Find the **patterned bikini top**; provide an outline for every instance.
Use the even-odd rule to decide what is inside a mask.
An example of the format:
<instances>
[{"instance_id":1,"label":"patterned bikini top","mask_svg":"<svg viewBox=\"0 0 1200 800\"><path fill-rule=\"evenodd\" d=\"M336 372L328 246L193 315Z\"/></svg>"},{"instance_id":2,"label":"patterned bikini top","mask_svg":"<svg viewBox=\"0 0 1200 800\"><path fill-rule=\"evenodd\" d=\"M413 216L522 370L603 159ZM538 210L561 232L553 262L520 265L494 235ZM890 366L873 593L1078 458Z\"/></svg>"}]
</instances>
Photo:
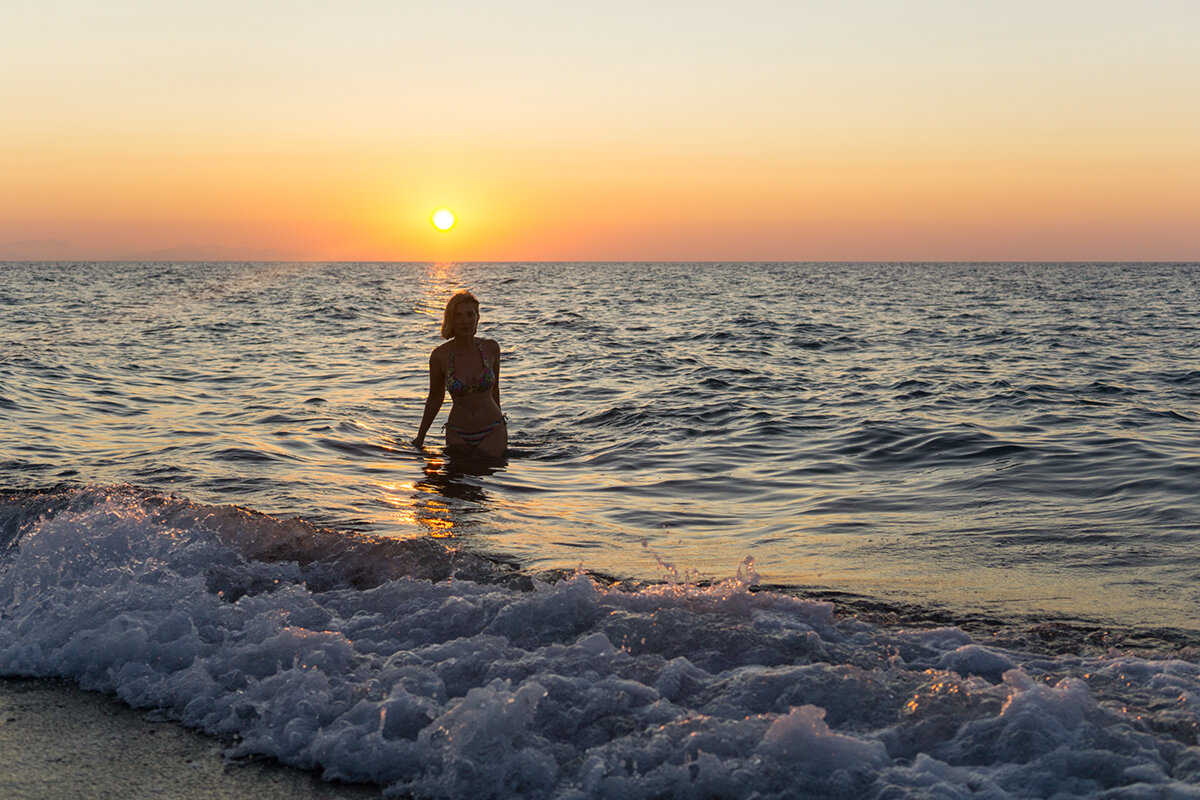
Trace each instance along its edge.
<instances>
[{"instance_id":1,"label":"patterned bikini top","mask_svg":"<svg viewBox=\"0 0 1200 800\"><path fill-rule=\"evenodd\" d=\"M456 397L473 393L484 393L490 391L495 383L495 375L490 364L483 351L482 343L476 339L476 343L483 365L483 371L477 383L469 384L458 379L454 373L454 352L452 347L450 351L448 370L446 376L446 387L452 397Z\"/></svg>"}]
</instances>

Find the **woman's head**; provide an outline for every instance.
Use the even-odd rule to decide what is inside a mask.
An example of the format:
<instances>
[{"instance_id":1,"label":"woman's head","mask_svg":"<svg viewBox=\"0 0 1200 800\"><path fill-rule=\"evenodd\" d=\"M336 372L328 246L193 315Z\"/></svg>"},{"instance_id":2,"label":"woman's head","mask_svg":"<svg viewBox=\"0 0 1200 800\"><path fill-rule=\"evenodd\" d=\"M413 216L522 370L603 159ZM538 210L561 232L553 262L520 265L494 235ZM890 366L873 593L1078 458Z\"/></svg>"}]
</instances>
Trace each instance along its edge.
<instances>
[{"instance_id":1,"label":"woman's head","mask_svg":"<svg viewBox=\"0 0 1200 800\"><path fill-rule=\"evenodd\" d=\"M444 339L452 339L456 334L456 324L460 317L464 321L470 318L470 329L472 336L474 332L474 325L479 319L479 302L468 290L461 290L453 295L449 300L445 309L441 330L441 334Z\"/></svg>"}]
</instances>

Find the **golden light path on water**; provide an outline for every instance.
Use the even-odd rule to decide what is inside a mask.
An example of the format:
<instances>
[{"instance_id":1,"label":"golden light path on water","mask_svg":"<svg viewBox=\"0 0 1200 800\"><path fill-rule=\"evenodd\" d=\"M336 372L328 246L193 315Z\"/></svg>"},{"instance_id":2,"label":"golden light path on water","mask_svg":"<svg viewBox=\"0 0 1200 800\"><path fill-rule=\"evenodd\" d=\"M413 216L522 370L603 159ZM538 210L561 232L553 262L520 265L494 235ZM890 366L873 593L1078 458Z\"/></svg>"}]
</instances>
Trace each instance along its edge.
<instances>
[{"instance_id":1,"label":"golden light path on water","mask_svg":"<svg viewBox=\"0 0 1200 800\"><path fill-rule=\"evenodd\" d=\"M444 477L446 459L426 452L418 458L423 461L424 480L398 482L374 482L383 504L395 511L389 521L436 538L453 538L459 535L461 526L448 502L456 492L456 486ZM432 342L441 341L439 330L446 301L456 292L466 288L453 263L439 262L428 265L420 284L421 294L413 309L416 314L427 319ZM406 440L415 430L418 419L414 417L411 432L397 434L394 453L409 466L411 457L417 452ZM453 217L439 216L444 209L434 213L434 224L444 231L453 225ZM438 420L444 420L450 406L448 395ZM418 391L428 386L427 380L418 384Z\"/></svg>"}]
</instances>

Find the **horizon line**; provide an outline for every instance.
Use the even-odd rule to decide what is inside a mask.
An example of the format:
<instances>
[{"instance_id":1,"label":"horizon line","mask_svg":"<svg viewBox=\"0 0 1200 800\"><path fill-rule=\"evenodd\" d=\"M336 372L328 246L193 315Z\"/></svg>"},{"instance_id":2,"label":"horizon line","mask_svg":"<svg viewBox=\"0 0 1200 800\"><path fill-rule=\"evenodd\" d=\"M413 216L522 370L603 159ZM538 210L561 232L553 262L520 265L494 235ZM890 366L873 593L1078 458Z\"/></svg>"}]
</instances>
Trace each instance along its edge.
<instances>
[{"instance_id":1,"label":"horizon line","mask_svg":"<svg viewBox=\"0 0 1200 800\"><path fill-rule=\"evenodd\" d=\"M927 260L906 258L894 259L821 259L817 260L795 259L713 259L709 260L687 259L571 259L445 260L321 259L148 259L141 258L121 259L106 258L92 259L0 259L0 264L277 264L282 263L305 264L387 264L406 265L429 264L705 264L811 264L818 265L841 264L968 264L991 265L1025 264L1034 265L1069 265L1084 264L1107 265L1138 264L1200 264L1200 259L1123 259L1117 260L1089 259L1056 260L935 259Z\"/></svg>"}]
</instances>

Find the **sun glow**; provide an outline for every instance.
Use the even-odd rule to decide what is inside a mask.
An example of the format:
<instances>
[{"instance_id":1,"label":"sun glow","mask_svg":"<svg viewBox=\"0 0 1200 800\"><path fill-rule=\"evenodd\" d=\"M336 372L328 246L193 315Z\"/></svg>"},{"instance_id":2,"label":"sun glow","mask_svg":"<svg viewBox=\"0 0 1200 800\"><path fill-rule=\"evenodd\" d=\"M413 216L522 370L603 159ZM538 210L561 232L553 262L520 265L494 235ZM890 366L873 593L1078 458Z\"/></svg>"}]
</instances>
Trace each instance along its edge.
<instances>
[{"instance_id":1,"label":"sun glow","mask_svg":"<svg viewBox=\"0 0 1200 800\"><path fill-rule=\"evenodd\" d=\"M456 216L452 211L446 208L440 208L433 212L431 219L433 225L440 231L449 231L456 223Z\"/></svg>"}]
</instances>

